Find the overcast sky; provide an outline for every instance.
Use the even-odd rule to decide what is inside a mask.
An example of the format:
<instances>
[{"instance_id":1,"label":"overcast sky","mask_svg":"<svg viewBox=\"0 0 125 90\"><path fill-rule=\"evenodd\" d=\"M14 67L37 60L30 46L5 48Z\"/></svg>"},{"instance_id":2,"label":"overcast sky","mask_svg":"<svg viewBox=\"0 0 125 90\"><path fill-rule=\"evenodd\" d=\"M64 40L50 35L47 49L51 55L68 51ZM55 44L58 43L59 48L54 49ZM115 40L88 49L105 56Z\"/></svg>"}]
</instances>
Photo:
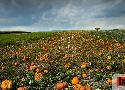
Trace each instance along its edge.
<instances>
[{"instance_id":1,"label":"overcast sky","mask_svg":"<svg viewBox=\"0 0 125 90\"><path fill-rule=\"evenodd\" d=\"M125 0L0 0L0 30L7 30L11 29L16 30L16 29L20 30L37 31L45 31L65 29L93 29L96 27L100 27L103 29L123 28L125 28Z\"/></svg>"}]
</instances>

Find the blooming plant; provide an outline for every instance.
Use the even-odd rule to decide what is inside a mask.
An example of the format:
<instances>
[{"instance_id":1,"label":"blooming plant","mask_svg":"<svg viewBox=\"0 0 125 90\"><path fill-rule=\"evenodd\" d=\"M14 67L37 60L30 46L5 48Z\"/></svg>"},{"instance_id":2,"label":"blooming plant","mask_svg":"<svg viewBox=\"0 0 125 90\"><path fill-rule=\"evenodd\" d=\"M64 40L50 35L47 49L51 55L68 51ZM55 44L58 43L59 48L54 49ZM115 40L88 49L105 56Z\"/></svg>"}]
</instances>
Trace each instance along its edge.
<instances>
[{"instance_id":1,"label":"blooming plant","mask_svg":"<svg viewBox=\"0 0 125 90\"><path fill-rule=\"evenodd\" d=\"M125 37L125 31L120 30L118 31L103 31L99 30L101 31L76 31L62 32L58 32L50 34L43 34L41 33L37 34L37 38L32 34L26 34L33 38L27 39L23 39L24 37L22 34L22 40L20 34L20 39L15 39L17 40L12 43L10 41L6 42L0 40L1 44L0 45L0 84L2 89L5 90L41 90L61 89L76 90L107 90L111 89L112 83L112 77L115 73L119 73L124 74L125 54L124 55L125 45L125 41L124 43ZM4 36L7 37L9 36Z\"/></svg>"}]
</instances>

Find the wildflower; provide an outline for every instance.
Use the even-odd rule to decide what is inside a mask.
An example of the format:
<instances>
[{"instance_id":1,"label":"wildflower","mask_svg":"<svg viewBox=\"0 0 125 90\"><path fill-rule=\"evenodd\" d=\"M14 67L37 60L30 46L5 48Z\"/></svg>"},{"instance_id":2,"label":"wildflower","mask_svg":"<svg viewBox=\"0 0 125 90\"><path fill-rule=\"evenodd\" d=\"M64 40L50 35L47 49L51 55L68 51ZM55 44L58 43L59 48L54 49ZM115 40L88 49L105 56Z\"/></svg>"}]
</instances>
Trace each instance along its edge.
<instances>
[{"instance_id":1,"label":"wildflower","mask_svg":"<svg viewBox=\"0 0 125 90\"><path fill-rule=\"evenodd\" d=\"M34 79L37 81L40 81L41 80L43 75L40 73L35 73Z\"/></svg>"},{"instance_id":2,"label":"wildflower","mask_svg":"<svg viewBox=\"0 0 125 90\"><path fill-rule=\"evenodd\" d=\"M2 81L1 88L4 90L13 88L12 87L12 81L10 80L6 80Z\"/></svg>"}]
</instances>

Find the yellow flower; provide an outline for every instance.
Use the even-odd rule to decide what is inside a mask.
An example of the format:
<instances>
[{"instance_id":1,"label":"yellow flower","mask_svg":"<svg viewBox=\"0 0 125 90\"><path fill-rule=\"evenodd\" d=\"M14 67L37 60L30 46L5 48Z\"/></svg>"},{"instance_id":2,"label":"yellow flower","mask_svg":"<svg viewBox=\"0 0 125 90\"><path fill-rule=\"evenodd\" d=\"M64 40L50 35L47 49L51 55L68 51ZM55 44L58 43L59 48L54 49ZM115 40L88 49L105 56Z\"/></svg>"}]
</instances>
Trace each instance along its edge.
<instances>
[{"instance_id":1,"label":"yellow flower","mask_svg":"<svg viewBox=\"0 0 125 90\"><path fill-rule=\"evenodd\" d=\"M12 81L10 80L5 80L3 81L2 82L1 87L3 90L6 89L11 89L12 87Z\"/></svg>"},{"instance_id":2,"label":"yellow flower","mask_svg":"<svg viewBox=\"0 0 125 90\"><path fill-rule=\"evenodd\" d=\"M111 59L111 56L108 56L108 59Z\"/></svg>"}]
</instances>

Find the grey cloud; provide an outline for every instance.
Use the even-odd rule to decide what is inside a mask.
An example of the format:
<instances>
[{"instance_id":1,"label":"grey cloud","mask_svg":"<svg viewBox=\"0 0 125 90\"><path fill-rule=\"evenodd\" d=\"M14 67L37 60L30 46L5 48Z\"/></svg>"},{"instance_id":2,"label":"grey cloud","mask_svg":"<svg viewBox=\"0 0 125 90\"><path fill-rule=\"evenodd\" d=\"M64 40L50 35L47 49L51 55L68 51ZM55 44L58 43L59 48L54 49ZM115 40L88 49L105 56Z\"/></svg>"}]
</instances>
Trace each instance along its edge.
<instances>
[{"instance_id":1,"label":"grey cloud","mask_svg":"<svg viewBox=\"0 0 125 90\"><path fill-rule=\"evenodd\" d=\"M99 25L102 27L111 23L113 23L112 24L111 28L114 25L123 26L122 22L123 24L124 19L122 20L125 14L125 0L0 0L0 18L5 18L7 17L12 18L16 18L17 22L20 22L15 25L31 25L31 27L35 27L48 28L50 29L55 28L76 28L86 27ZM32 17L36 19L32 20ZM114 21L114 22L111 21L115 20ZM117 19L114 18L116 17Z\"/></svg>"},{"instance_id":2,"label":"grey cloud","mask_svg":"<svg viewBox=\"0 0 125 90\"><path fill-rule=\"evenodd\" d=\"M14 17L29 15L34 15L38 14L40 15L47 11L53 9L51 8L55 8L57 9L61 7L62 7L70 1L64 0L0 0L0 17Z\"/></svg>"},{"instance_id":3,"label":"grey cloud","mask_svg":"<svg viewBox=\"0 0 125 90\"><path fill-rule=\"evenodd\" d=\"M104 12L100 15L98 15L95 17L101 18L102 17L109 18L114 17L118 17L125 16L125 0L113 0L109 3L111 4L106 6L109 7L101 12Z\"/></svg>"}]
</instances>

